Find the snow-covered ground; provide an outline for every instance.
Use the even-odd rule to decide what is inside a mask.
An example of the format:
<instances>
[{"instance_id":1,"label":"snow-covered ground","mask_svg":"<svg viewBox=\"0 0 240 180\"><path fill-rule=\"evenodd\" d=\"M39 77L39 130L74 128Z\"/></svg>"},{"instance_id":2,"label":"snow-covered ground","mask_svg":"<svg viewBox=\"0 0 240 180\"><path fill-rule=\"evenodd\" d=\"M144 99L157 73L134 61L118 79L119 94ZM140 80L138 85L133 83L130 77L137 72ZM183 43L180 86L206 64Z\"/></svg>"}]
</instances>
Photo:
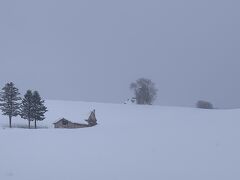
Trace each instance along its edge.
<instances>
[{"instance_id":1,"label":"snow-covered ground","mask_svg":"<svg viewBox=\"0 0 240 180\"><path fill-rule=\"evenodd\" d=\"M205 110L190 108L147 106L77 102L53 101L47 101L46 104L49 110L46 121L38 123L41 129L7 128L8 120L6 116L0 116L0 180L94 180L240 180L240 110ZM63 116L72 121L81 122L88 117L89 111L95 109L99 125L93 128L77 129L54 129L52 123ZM14 126L27 125L27 121L15 117L13 121Z\"/></svg>"}]
</instances>

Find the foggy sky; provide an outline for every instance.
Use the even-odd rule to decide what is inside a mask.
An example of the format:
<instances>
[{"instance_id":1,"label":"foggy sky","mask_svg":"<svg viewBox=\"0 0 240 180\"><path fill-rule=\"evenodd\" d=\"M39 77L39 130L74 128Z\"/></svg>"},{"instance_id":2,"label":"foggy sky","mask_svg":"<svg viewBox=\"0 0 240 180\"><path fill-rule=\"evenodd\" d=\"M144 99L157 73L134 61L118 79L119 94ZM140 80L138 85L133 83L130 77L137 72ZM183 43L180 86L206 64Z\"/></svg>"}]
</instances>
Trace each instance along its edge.
<instances>
[{"instance_id":1,"label":"foggy sky","mask_svg":"<svg viewBox=\"0 0 240 180\"><path fill-rule=\"evenodd\" d=\"M180 106L194 106L195 102L200 99L211 101L218 108L233 108L240 107L240 19L240 1L228 0L128 0L64 0L43 0L39 1L31 0L0 0L0 85L2 86L9 81L13 81L23 94L28 89L39 90L40 94L47 99L81 100L87 101L121 103L133 95L129 88L129 84L139 78L143 77L151 79L155 82L158 89L158 99L154 104Z\"/></svg>"}]
</instances>

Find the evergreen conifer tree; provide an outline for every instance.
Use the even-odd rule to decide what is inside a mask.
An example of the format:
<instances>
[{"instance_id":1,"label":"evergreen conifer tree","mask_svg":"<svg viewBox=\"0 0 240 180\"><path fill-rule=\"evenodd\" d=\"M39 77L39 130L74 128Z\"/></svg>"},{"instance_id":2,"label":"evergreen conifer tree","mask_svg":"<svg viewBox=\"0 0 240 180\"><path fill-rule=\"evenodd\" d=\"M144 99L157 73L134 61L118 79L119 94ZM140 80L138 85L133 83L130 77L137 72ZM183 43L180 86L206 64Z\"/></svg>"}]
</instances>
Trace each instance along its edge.
<instances>
[{"instance_id":1,"label":"evergreen conifer tree","mask_svg":"<svg viewBox=\"0 0 240 180\"><path fill-rule=\"evenodd\" d=\"M9 118L9 126L11 129L12 125L12 117L19 115L19 109L20 105L19 101L22 99L19 96L20 94L18 90L14 85L14 83L10 82L11 83L7 83L2 89L2 91L0 95L0 107L3 113L3 115L7 115Z\"/></svg>"},{"instance_id":2,"label":"evergreen conifer tree","mask_svg":"<svg viewBox=\"0 0 240 180\"><path fill-rule=\"evenodd\" d=\"M37 121L41 121L45 119L44 113L45 114L47 112L47 108L44 104L44 99L43 101L38 92L39 91L34 91L33 93L32 100L33 105L32 106L33 114L33 118L35 122L35 128L37 128Z\"/></svg>"},{"instance_id":3,"label":"evergreen conifer tree","mask_svg":"<svg viewBox=\"0 0 240 180\"><path fill-rule=\"evenodd\" d=\"M21 108L21 112L20 114L22 118L28 120L28 126L30 130L30 122L34 120L33 115L33 95L31 90L28 90L24 96L24 99L23 97L21 106L20 110Z\"/></svg>"}]
</instances>

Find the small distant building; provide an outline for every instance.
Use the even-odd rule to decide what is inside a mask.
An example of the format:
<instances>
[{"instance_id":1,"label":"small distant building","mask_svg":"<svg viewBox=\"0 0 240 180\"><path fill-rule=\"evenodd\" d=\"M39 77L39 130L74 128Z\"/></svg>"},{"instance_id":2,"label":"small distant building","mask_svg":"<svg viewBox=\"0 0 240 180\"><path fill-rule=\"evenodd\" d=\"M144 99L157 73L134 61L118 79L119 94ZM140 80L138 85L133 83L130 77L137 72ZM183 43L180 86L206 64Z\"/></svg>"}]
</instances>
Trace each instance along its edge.
<instances>
[{"instance_id":1,"label":"small distant building","mask_svg":"<svg viewBox=\"0 0 240 180\"><path fill-rule=\"evenodd\" d=\"M54 123L52 124L54 124L54 128L81 128L88 127L88 125L86 124L75 123L68 120L64 118L61 118L61 119Z\"/></svg>"},{"instance_id":2,"label":"small distant building","mask_svg":"<svg viewBox=\"0 0 240 180\"><path fill-rule=\"evenodd\" d=\"M95 110L93 110L90 115L88 119L86 120L84 120L88 123L86 124L72 122L64 118L59 119L57 122L53 123L54 124L54 128L81 128L91 127L97 125L97 120L95 114Z\"/></svg>"}]
</instances>

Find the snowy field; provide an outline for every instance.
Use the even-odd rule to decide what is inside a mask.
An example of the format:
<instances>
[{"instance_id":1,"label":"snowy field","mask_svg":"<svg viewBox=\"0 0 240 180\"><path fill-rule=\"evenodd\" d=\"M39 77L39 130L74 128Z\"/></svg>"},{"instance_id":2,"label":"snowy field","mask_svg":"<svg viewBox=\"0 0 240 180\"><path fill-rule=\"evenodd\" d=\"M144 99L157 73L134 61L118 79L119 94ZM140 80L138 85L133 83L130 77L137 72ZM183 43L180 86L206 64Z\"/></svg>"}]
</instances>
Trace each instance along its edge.
<instances>
[{"instance_id":1,"label":"snowy field","mask_svg":"<svg viewBox=\"0 0 240 180\"><path fill-rule=\"evenodd\" d=\"M6 116L0 116L0 180L113 180L240 180L240 110L205 110L190 108L126 105L77 102L47 101L46 104L49 110L46 121L38 123L41 129L26 129L21 127L27 126L27 121L17 118L13 118L13 126L22 128L7 128L8 120ZM54 129L52 123L63 116L72 121L81 122L88 117L89 111L95 109L99 125L95 127L82 129Z\"/></svg>"}]
</instances>

